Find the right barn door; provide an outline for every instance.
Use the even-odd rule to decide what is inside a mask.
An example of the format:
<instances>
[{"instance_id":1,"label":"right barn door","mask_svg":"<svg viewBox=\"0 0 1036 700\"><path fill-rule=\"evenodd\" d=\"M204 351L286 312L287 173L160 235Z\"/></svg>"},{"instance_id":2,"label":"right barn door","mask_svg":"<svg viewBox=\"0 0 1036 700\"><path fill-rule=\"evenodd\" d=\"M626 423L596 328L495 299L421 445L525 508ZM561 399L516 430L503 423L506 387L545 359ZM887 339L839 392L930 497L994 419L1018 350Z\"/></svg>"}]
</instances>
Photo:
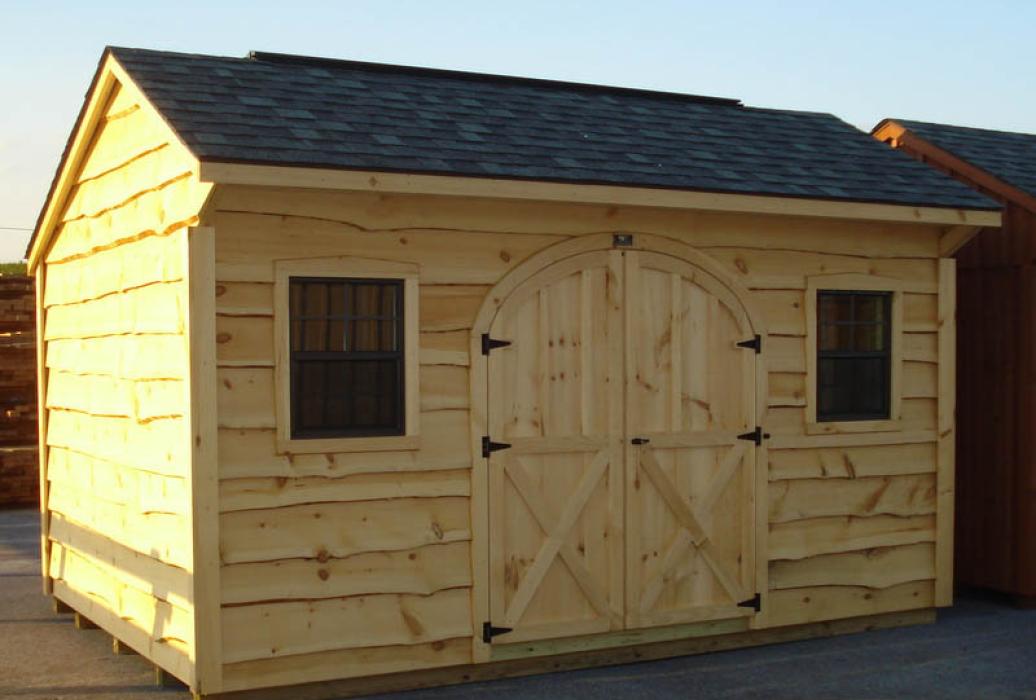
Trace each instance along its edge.
<instances>
[{"instance_id":1,"label":"right barn door","mask_svg":"<svg viewBox=\"0 0 1036 700\"><path fill-rule=\"evenodd\" d=\"M737 344L753 338L750 323L730 290L709 274L675 257L644 251L629 251L625 253L626 473L626 627L644 627L752 615L748 602L755 597L755 443L749 438L756 429L756 351Z\"/></svg>"}]
</instances>

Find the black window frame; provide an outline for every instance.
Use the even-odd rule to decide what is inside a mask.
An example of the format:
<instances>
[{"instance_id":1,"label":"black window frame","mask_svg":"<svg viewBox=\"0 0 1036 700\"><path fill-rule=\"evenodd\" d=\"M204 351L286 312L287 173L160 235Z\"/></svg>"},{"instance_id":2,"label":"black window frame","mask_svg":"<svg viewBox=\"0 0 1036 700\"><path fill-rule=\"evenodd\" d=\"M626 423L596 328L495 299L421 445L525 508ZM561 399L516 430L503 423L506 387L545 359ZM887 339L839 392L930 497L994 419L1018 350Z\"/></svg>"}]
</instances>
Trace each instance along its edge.
<instances>
[{"instance_id":1,"label":"black window frame","mask_svg":"<svg viewBox=\"0 0 1036 700\"><path fill-rule=\"evenodd\" d=\"M288 329L289 371L290 439L297 440L404 436L406 432L406 389L405 280L401 278L384 278L290 275L288 279ZM298 374L304 361L323 361L358 362L387 359L395 360L397 377L395 403L397 410L396 419L390 427L346 426L339 428L311 429L302 430L298 427L303 395L299 390ZM301 315L294 315L291 301L292 289L299 283L303 284L376 285L396 288L394 315L354 315L346 308L344 315L307 315L303 307ZM295 350L294 335L297 321L316 319L341 322L347 330L351 321L395 321L395 337L398 341L396 350L388 351L327 350L317 351Z\"/></svg>"},{"instance_id":2,"label":"black window frame","mask_svg":"<svg viewBox=\"0 0 1036 700\"><path fill-rule=\"evenodd\" d=\"M892 346L893 342L892 307L894 292L887 291L837 289L818 289L816 293L816 396L816 422L844 422L886 420L891 419L892 395ZM825 360L839 362L851 362L855 360L870 362L880 359L882 366L881 409L877 411L852 410L843 412L824 411L821 395L824 390L830 387L823 384ZM840 349L823 350L824 326L838 326L855 328L861 326L881 326L882 349L877 350ZM820 315L824 297L849 297L851 311L849 320L823 321ZM859 320L856 315L856 302L861 297L870 299L879 298L882 304L882 321ZM842 389L852 392L858 388L855 384ZM850 333L851 337L855 338L856 333ZM850 398L849 403L853 404L854 400Z\"/></svg>"}]
</instances>

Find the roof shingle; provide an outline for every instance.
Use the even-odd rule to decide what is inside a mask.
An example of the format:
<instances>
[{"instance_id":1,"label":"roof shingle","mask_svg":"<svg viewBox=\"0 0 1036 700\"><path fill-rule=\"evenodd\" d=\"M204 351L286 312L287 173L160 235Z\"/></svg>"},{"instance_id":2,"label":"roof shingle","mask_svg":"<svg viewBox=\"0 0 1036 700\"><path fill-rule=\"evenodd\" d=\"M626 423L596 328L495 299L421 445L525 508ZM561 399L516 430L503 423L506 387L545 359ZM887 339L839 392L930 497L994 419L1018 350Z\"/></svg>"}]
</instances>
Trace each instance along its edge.
<instances>
[{"instance_id":1,"label":"roof shingle","mask_svg":"<svg viewBox=\"0 0 1036 700\"><path fill-rule=\"evenodd\" d=\"M1036 197L1036 134L1030 134L974 128L908 120L892 119L891 121L897 123L925 141L983 170L1004 182Z\"/></svg>"},{"instance_id":2,"label":"roof shingle","mask_svg":"<svg viewBox=\"0 0 1036 700\"><path fill-rule=\"evenodd\" d=\"M999 205L960 183L881 144L830 114L749 108L733 100L353 62L254 54L247 58L229 58L112 47L112 53L200 160L620 185L977 209L996 209Z\"/></svg>"}]
</instances>

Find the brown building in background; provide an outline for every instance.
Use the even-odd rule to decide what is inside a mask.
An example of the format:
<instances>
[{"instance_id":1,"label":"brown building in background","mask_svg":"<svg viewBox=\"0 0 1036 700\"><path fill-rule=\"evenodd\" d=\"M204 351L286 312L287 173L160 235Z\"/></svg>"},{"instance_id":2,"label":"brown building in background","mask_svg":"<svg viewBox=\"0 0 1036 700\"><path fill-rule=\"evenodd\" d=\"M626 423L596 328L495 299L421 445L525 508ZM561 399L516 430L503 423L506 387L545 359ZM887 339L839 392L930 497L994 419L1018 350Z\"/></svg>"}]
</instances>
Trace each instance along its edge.
<instances>
[{"instance_id":1,"label":"brown building in background","mask_svg":"<svg viewBox=\"0 0 1036 700\"><path fill-rule=\"evenodd\" d=\"M887 119L875 126L873 136L964 182L1004 204L1003 229L985 231L958 249L958 385L956 576L958 583L997 590L1036 603L1036 387L1036 142L1036 135Z\"/></svg>"}]
</instances>

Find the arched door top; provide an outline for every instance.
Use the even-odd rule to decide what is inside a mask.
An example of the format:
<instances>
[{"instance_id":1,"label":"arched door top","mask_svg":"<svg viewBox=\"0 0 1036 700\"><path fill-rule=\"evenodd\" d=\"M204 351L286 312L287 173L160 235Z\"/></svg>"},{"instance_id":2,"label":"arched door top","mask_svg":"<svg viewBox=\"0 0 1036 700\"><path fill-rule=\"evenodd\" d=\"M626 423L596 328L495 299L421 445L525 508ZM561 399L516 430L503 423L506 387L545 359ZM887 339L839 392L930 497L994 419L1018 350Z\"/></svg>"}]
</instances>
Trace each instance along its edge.
<instances>
[{"instance_id":1,"label":"arched door top","mask_svg":"<svg viewBox=\"0 0 1036 700\"><path fill-rule=\"evenodd\" d=\"M642 233L628 234L601 233L574 237L555 244L535 254L512 269L496 284L487 296L475 318L473 329L476 335L487 331L496 313L512 293L538 272L551 265L567 258L584 253L601 250L641 250L664 254L683 260L709 276L727 289L747 318L753 333L761 336L765 335L764 325L747 289L727 272L715 259L687 244L678 240L659 235ZM629 236L625 241L619 238Z\"/></svg>"}]
</instances>

